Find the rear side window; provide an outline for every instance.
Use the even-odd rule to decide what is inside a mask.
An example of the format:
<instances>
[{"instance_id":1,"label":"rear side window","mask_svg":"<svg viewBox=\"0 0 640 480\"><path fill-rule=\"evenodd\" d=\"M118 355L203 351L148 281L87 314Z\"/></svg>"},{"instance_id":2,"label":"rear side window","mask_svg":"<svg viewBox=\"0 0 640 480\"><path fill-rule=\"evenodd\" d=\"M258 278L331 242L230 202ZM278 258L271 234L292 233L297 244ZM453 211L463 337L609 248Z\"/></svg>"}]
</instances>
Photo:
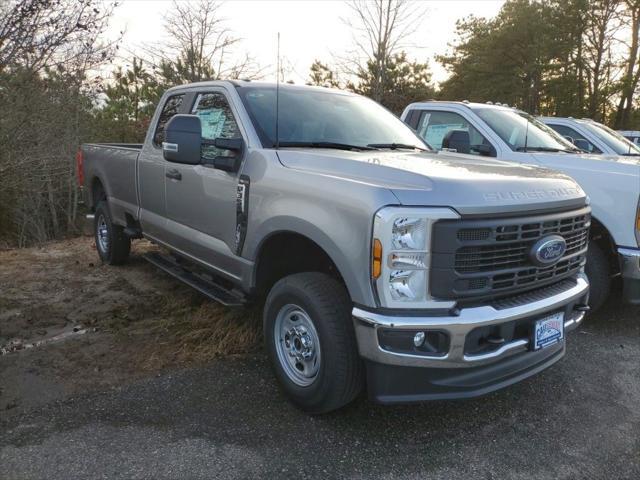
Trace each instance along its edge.
<instances>
[{"instance_id":1,"label":"rear side window","mask_svg":"<svg viewBox=\"0 0 640 480\"><path fill-rule=\"evenodd\" d=\"M242 137L230 106L224 95L220 93L209 93L199 95L191 113L196 115L200 118L202 129L202 138L206 140L214 140L217 138L237 138ZM212 145L202 145L202 157L209 159L213 159L220 156L225 156L234 155L232 151L217 148Z\"/></svg>"},{"instance_id":2,"label":"rear side window","mask_svg":"<svg viewBox=\"0 0 640 480\"><path fill-rule=\"evenodd\" d=\"M157 146L161 145L165 138L165 127L167 122L175 115L179 113L184 97L184 93L179 95L175 95L168 98L165 103L159 118L153 138L153 143Z\"/></svg>"}]
</instances>

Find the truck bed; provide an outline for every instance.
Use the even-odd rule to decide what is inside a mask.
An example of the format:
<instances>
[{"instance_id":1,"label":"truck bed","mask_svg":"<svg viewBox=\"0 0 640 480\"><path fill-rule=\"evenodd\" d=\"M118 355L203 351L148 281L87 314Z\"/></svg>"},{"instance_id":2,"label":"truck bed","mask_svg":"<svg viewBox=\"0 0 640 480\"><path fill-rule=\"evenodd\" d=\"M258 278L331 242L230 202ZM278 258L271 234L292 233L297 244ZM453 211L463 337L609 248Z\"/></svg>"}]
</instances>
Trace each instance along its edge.
<instances>
[{"instance_id":1,"label":"truck bed","mask_svg":"<svg viewBox=\"0 0 640 480\"><path fill-rule=\"evenodd\" d=\"M83 144L83 146L92 146L103 147L123 149L137 150L141 150L144 144L138 143L89 143L87 144Z\"/></svg>"},{"instance_id":2,"label":"truck bed","mask_svg":"<svg viewBox=\"0 0 640 480\"><path fill-rule=\"evenodd\" d=\"M114 221L119 224L126 226L127 222L125 214L129 214L136 220L138 215L137 164L138 157L142 148L142 144L104 143L82 144L84 170L85 178L94 178L100 182L109 199L110 211ZM96 185L85 185L88 195L95 195Z\"/></svg>"}]
</instances>

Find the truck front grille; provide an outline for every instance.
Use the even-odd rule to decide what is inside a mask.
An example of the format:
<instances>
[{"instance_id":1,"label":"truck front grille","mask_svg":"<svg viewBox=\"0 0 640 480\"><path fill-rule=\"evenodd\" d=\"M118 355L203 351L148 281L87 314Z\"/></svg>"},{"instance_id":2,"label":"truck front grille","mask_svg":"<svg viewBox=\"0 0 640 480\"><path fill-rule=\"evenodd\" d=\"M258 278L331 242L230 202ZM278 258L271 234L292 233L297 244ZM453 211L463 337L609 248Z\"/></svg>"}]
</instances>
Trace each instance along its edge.
<instances>
[{"instance_id":1,"label":"truck front grille","mask_svg":"<svg viewBox=\"0 0 640 480\"><path fill-rule=\"evenodd\" d=\"M581 210L527 217L461 220L436 222L433 232L431 278L431 295L437 298L462 300L466 299L497 298L556 282L575 274L585 263L589 236L590 216L588 207ZM533 246L538 240L550 235L561 235L566 241L566 252L555 265L541 267L534 264L530 257Z\"/></svg>"},{"instance_id":2,"label":"truck front grille","mask_svg":"<svg viewBox=\"0 0 640 480\"><path fill-rule=\"evenodd\" d=\"M462 247L457 252L455 258L455 270L462 273L486 271L491 271L497 268L505 268L525 266L529 263L529 252L532 246L533 242L529 241L491 245ZM583 248L588 239L588 229L583 229L562 234L567 244L567 249L565 256L571 255ZM544 235L534 237L534 242Z\"/></svg>"}]
</instances>

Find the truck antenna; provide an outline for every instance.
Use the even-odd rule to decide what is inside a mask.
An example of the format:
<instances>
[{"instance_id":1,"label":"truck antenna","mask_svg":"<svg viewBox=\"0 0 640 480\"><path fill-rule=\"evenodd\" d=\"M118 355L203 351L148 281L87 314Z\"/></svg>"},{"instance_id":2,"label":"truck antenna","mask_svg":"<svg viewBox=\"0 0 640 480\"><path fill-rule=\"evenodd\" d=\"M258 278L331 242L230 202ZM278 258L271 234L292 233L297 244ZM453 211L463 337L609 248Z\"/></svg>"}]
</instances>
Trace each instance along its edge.
<instances>
[{"instance_id":1,"label":"truck antenna","mask_svg":"<svg viewBox=\"0 0 640 480\"><path fill-rule=\"evenodd\" d=\"M525 135L524 148L524 152L527 152L528 137L529 119L526 117L525 116L526 122Z\"/></svg>"},{"instance_id":2,"label":"truck antenna","mask_svg":"<svg viewBox=\"0 0 640 480\"><path fill-rule=\"evenodd\" d=\"M280 72L280 32L278 32L277 37L277 60L276 83L276 108L275 131L275 150L279 149L279 94Z\"/></svg>"}]
</instances>

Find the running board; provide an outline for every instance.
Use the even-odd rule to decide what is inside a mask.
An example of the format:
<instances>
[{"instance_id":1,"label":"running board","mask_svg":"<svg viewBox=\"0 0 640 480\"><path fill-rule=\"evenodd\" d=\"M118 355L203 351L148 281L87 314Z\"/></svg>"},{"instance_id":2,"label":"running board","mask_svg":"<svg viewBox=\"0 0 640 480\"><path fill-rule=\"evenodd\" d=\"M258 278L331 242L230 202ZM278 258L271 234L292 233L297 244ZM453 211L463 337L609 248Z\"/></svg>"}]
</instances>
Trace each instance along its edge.
<instances>
[{"instance_id":1,"label":"running board","mask_svg":"<svg viewBox=\"0 0 640 480\"><path fill-rule=\"evenodd\" d=\"M230 290L212 280L209 280L200 275L189 270L177 262L172 256L155 253L145 253L143 258L172 276L185 283L210 298L226 306L240 306L246 304L246 298L239 292L234 290Z\"/></svg>"}]
</instances>

